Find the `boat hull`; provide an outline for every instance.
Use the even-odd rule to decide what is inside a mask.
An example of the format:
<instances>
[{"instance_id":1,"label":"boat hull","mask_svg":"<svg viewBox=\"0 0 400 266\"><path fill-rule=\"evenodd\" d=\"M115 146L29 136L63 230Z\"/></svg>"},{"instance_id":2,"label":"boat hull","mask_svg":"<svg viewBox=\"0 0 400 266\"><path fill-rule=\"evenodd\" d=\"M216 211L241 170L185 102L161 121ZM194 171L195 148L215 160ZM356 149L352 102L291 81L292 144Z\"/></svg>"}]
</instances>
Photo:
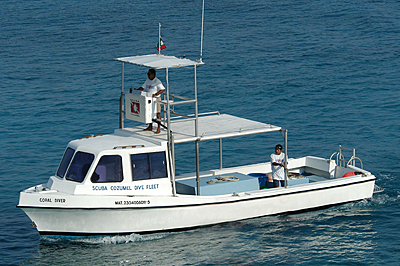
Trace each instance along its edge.
<instances>
[{"instance_id":1,"label":"boat hull","mask_svg":"<svg viewBox=\"0 0 400 266\"><path fill-rule=\"evenodd\" d=\"M241 220L273 215L311 210L360 200L372 197L376 178L372 175L337 179L326 181L299 185L286 188L271 189L215 196L193 196L185 195L158 197L147 196L131 197L111 196L107 197L81 196L62 196L65 200L62 206L55 206L54 202L56 198L50 192L45 196L22 192L19 206L30 218L41 235L69 235L73 236L92 235L109 235L139 233L140 234L182 230ZM48 202L34 206L27 206L24 202L39 202L45 198Z\"/></svg>"}]
</instances>

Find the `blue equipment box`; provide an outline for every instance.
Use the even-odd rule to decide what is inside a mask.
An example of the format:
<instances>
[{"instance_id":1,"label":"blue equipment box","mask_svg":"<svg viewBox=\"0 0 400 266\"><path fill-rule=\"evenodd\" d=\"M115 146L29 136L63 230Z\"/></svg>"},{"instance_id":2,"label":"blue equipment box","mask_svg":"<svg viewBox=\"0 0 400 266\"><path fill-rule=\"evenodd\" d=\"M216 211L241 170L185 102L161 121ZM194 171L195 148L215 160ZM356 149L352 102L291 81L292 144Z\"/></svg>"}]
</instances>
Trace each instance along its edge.
<instances>
[{"instance_id":1,"label":"blue equipment box","mask_svg":"<svg viewBox=\"0 0 400 266\"><path fill-rule=\"evenodd\" d=\"M237 193L241 192L259 190L259 183L258 178L234 172L235 173L231 173L213 176L201 177L200 186L200 195L207 196L216 195ZM195 195L197 194L197 187L196 178L189 179L176 181L176 190L178 194ZM218 182L211 184L206 182L214 179L218 177L231 177L229 176L239 178L239 181L232 181Z\"/></svg>"},{"instance_id":2,"label":"blue equipment box","mask_svg":"<svg viewBox=\"0 0 400 266\"><path fill-rule=\"evenodd\" d=\"M288 186L296 185L301 184L303 184L310 183L310 182L309 178L305 177L303 178L288 180Z\"/></svg>"}]
</instances>

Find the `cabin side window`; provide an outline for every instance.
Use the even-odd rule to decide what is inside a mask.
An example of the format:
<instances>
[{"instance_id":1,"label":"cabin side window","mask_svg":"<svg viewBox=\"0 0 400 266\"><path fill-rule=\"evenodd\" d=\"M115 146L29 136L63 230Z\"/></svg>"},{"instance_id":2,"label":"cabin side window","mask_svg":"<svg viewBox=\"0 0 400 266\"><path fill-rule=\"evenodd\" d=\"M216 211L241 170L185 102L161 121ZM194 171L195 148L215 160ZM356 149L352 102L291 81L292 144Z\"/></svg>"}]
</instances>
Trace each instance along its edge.
<instances>
[{"instance_id":1,"label":"cabin side window","mask_svg":"<svg viewBox=\"0 0 400 266\"><path fill-rule=\"evenodd\" d=\"M70 167L66 176L66 179L69 180L78 182L82 182L84 179L94 159L94 155L92 154L87 153L83 152L77 152L74 157Z\"/></svg>"},{"instance_id":2,"label":"cabin side window","mask_svg":"<svg viewBox=\"0 0 400 266\"><path fill-rule=\"evenodd\" d=\"M91 178L91 182L93 183L114 182L120 182L123 180L122 167L122 159L120 156L116 155L105 155L107 156L102 156Z\"/></svg>"},{"instance_id":3,"label":"cabin side window","mask_svg":"<svg viewBox=\"0 0 400 266\"><path fill-rule=\"evenodd\" d=\"M63 157L56 174L60 177L63 178L65 174L69 164L72 158L75 151L71 148L68 147L65 152Z\"/></svg>"},{"instance_id":4,"label":"cabin side window","mask_svg":"<svg viewBox=\"0 0 400 266\"><path fill-rule=\"evenodd\" d=\"M131 155L132 173L132 179L133 181L150 179L167 177L167 173L166 160L165 152L154 152L156 153L140 154L135 154Z\"/></svg>"}]
</instances>

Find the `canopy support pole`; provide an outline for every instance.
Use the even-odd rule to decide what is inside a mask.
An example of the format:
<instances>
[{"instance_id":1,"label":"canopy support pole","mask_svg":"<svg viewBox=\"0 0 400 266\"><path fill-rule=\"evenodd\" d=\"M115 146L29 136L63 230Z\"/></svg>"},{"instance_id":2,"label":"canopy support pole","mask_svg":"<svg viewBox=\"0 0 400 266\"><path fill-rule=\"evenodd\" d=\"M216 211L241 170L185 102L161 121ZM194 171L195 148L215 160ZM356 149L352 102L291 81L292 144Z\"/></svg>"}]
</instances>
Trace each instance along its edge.
<instances>
[{"instance_id":1,"label":"canopy support pole","mask_svg":"<svg viewBox=\"0 0 400 266\"><path fill-rule=\"evenodd\" d=\"M220 165L220 169L221 171L223 167L222 154L222 138L220 138L219 141L219 149Z\"/></svg>"},{"instance_id":2,"label":"canopy support pole","mask_svg":"<svg viewBox=\"0 0 400 266\"><path fill-rule=\"evenodd\" d=\"M195 135L196 139L195 143L196 155L196 175L197 191L197 195L200 195L200 176L199 171L200 173L199 158L199 142L198 121L198 111L197 92L197 78L196 65L194 65L194 77L195 103Z\"/></svg>"},{"instance_id":3,"label":"canopy support pole","mask_svg":"<svg viewBox=\"0 0 400 266\"><path fill-rule=\"evenodd\" d=\"M171 130L170 119L170 102L169 83L168 68L166 68L166 90L167 106L166 110L167 114L167 133L168 149L170 166L171 180L173 192L173 195L176 196L175 172L175 161L174 142L174 138L173 134Z\"/></svg>"},{"instance_id":4,"label":"canopy support pole","mask_svg":"<svg viewBox=\"0 0 400 266\"><path fill-rule=\"evenodd\" d=\"M284 139L285 155L284 167L285 177L285 188L287 188L288 180L288 172L287 163L288 165L287 160L288 160L287 149L287 134L288 130L285 129L284 132Z\"/></svg>"},{"instance_id":5,"label":"canopy support pole","mask_svg":"<svg viewBox=\"0 0 400 266\"><path fill-rule=\"evenodd\" d=\"M173 155L174 153L174 145L173 140L174 138L172 133L171 135L171 142L168 144L169 148L168 154L170 159L169 161L170 163L171 182L172 186L172 190L173 196L176 196L176 191L175 174L175 164Z\"/></svg>"},{"instance_id":6,"label":"canopy support pole","mask_svg":"<svg viewBox=\"0 0 400 266\"><path fill-rule=\"evenodd\" d=\"M170 118L170 99L169 90L168 73L168 68L166 68L166 85L167 109L167 131L168 143L172 142L171 141L171 135Z\"/></svg>"},{"instance_id":7,"label":"canopy support pole","mask_svg":"<svg viewBox=\"0 0 400 266\"><path fill-rule=\"evenodd\" d=\"M120 99L120 104L119 121L119 128L123 129L124 127L124 62L122 62L122 87Z\"/></svg>"}]
</instances>

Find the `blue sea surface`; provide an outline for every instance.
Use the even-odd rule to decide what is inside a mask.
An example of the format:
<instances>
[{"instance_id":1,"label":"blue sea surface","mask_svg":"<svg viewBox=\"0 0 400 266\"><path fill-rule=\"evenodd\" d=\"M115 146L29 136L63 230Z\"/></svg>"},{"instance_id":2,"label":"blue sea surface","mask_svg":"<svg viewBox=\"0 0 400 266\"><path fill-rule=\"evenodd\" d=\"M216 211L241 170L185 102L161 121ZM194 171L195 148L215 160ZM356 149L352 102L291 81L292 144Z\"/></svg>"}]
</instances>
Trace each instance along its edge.
<instances>
[{"instance_id":1,"label":"blue sea surface","mask_svg":"<svg viewBox=\"0 0 400 266\"><path fill-rule=\"evenodd\" d=\"M201 0L161 1L120 1L2 0L0 11L0 234L0 265L301 265L399 265L400 251L400 2L394 0L380 1L374 0L356 1L258 0L242 1L234 0L206 1L203 52L204 65L197 68L199 112L217 111L280 126L289 130L288 155L293 158L309 155L327 158L341 146L356 148L356 155L362 159L363 167L377 176L377 184L385 189L371 199L339 206L324 210L294 215L269 217L230 223L177 233L69 239L53 239L39 236L28 217L16 207L21 190L47 181L55 172L68 141L87 135L112 133L118 126L118 104L121 87L121 63L112 60L119 57L157 53L158 22L167 48L162 53L197 60L200 56ZM224 140L224 167L268 161L275 145L283 140L279 133ZM191 97L186 76L192 75L193 70L172 69L169 73L171 91L179 95ZM202 170L219 167L218 142L200 143ZM194 144L177 147L177 173L195 170L194 156L187 156L187 152L194 152ZM125 89L141 86L146 78L146 68L125 65ZM157 76L165 81L165 72L157 71ZM134 126L134 122L127 121L127 126Z\"/></svg>"}]
</instances>

